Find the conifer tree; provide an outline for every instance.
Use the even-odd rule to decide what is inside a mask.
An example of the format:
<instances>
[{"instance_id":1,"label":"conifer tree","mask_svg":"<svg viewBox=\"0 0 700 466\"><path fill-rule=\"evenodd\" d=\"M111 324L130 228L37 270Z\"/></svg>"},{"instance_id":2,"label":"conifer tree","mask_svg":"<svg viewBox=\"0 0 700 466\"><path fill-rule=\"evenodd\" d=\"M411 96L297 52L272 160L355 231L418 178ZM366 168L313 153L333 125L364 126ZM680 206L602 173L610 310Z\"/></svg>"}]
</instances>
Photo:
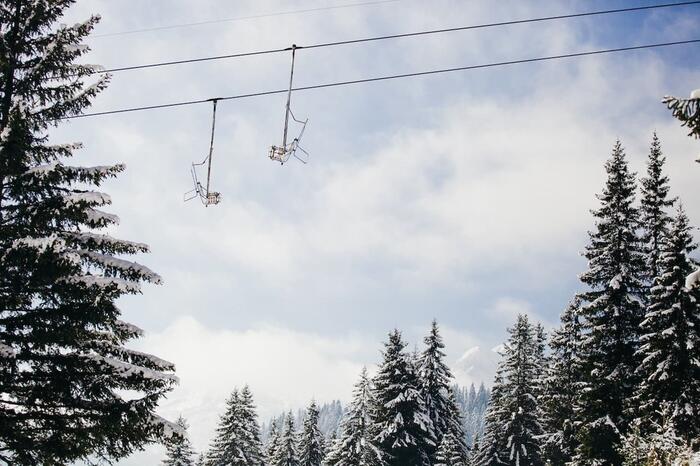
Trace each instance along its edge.
<instances>
[{"instance_id":1,"label":"conifer tree","mask_svg":"<svg viewBox=\"0 0 700 466\"><path fill-rule=\"evenodd\" d=\"M200 453L197 460L196 466L206 466L206 456L204 453Z\"/></svg>"},{"instance_id":2,"label":"conifer tree","mask_svg":"<svg viewBox=\"0 0 700 466\"><path fill-rule=\"evenodd\" d=\"M271 423L268 437L267 442L265 454L266 464L272 465L274 461L275 452L279 446L280 440L280 434L277 419L273 419Z\"/></svg>"},{"instance_id":3,"label":"conifer tree","mask_svg":"<svg viewBox=\"0 0 700 466\"><path fill-rule=\"evenodd\" d=\"M383 359L374 382L377 406L373 413L373 421L379 431L374 440L389 466L426 466L430 464L428 452L435 446L435 438L432 425L420 390L420 381L411 357L406 352L400 331L396 330L389 334L389 340L385 344Z\"/></svg>"},{"instance_id":4,"label":"conifer tree","mask_svg":"<svg viewBox=\"0 0 700 466\"><path fill-rule=\"evenodd\" d=\"M0 0L0 271L0 462L16 465L65 464L94 455L115 461L148 444L168 437L179 428L154 414L158 401L175 385L174 364L128 348L124 344L142 334L139 328L120 320L121 313L115 303L121 296L139 293L142 282L160 283L160 277L144 266L127 260L123 256L149 251L146 245L112 238L103 231L118 222L118 217L99 209L111 203L109 195L92 190L124 170L124 165L80 167L63 164L82 145L78 143L50 145L48 129L64 119L81 114L108 84L108 76L95 74L99 67L79 64L89 49L81 44L99 20L98 15L71 27L57 24L74 0Z\"/></svg>"},{"instance_id":5,"label":"conifer tree","mask_svg":"<svg viewBox=\"0 0 700 466\"><path fill-rule=\"evenodd\" d=\"M641 224L643 228L641 237L644 249L646 273L645 278L651 287L654 280L659 274L659 265L662 243L668 231L670 219L666 209L672 206L675 200L669 197L669 178L662 173L665 160L661 150L661 143L654 132L647 164L647 177L641 179L641 206L640 210Z\"/></svg>"},{"instance_id":6,"label":"conifer tree","mask_svg":"<svg viewBox=\"0 0 700 466\"><path fill-rule=\"evenodd\" d=\"M506 376L504 383L504 394L502 402L508 418L502 428L506 441L506 449L504 457L508 464L520 466L538 466L544 464L541 457L540 438L542 434L542 428L539 421L540 411L536 394L538 390L539 353L537 331L525 315L519 315L513 328L508 329L510 336L504 350L504 356L503 365Z\"/></svg>"},{"instance_id":7,"label":"conifer tree","mask_svg":"<svg viewBox=\"0 0 700 466\"><path fill-rule=\"evenodd\" d=\"M652 289L649 306L641 326L643 333L640 351L642 362L639 369L643 377L638 393L637 399L640 405L640 419L643 432L648 432L651 426L665 426L688 444L692 441L697 443L696 447L700 449L700 396L700 290L696 287L690 289L685 286L686 277L694 268L690 255L696 247L693 241L688 219L680 205L665 242L659 262L659 274Z\"/></svg>"},{"instance_id":8,"label":"conifer tree","mask_svg":"<svg viewBox=\"0 0 700 466\"><path fill-rule=\"evenodd\" d=\"M462 413L457 403L454 388L448 388L447 409L447 422L446 431L440 443L441 447L444 442L442 461L449 461L448 465L456 466L467 465L469 461L469 447L467 443L464 427L464 421Z\"/></svg>"},{"instance_id":9,"label":"conifer tree","mask_svg":"<svg viewBox=\"0 0 700 466\"><path fill-rule=\"evenodd\" d=\"M376 435L376 430L371 420L371 412L376 406L372 390L371 382L367 374L367 369L363 368L359 379L354 388L352 402L348 411L341 424L341 433L335 442L330 443L331 448L325 460L326 466L381 466L383 462L381 452L375 445L373 441Z\"/></svg>"},{"instance_id":10,"label":"conifer tree","mask_svg":"<svg viewBox=\"0 0 700 466\"><path fill-rule=\"evenodd\" d=\"M507 456L505 454L507 447L507 440L503 434L503 427L509 419L509 414L506 410L504 400L505 382L504 365L503 360L501 360L495 376L490 399L485 416L485 426L483 435L475 446L471 461L472 466L495 466L506 465Z\"/></svg>"},{"instance_id":11,"label":"conifer tree","mask_svg":"<svg viewBox=\"0 0 700 466\"><path fill-rule=\"evenodd\" d=\"M319 410L316 403L313 399L307 410L303 425L302 431L299 440L298 453L300 466L320 466L324 457L324 439L318 425L319 417Z\"/></svg>"},{"instance_id":12,"label":"conifer tree","mask_svg":"<svg viewBox=\"0 0 700 466\"><path fill-rule=\"evenodd\" d=\"M593 212L596 222L595 231L589 233L590 241L584 254L589 262L589 269L579 277L590 290L580 295L582 302L579 314L583 334L580 347L582 383L577 403L577 419L582 425L577 434L580 441L576 458L577 463L621 464L619 452L620 439L627 429L628 420L625 411L639 379L635 372L637 365L636 352L638 348L639 328L643 312L642 302L644 287L644 260L641 243L636 233L639 225L638 212L634 206L635 190L635 177L629 170L623 148L618 140L614 147L612 156L606 164L607 180L602 194L598 196L602 206Z\"/></svg>"},{"instance_id":13,"label":"conifer tree","mask_svg":"<svg viewBox=\"0 0 700 466\"><path fill-rule=\"evenodd\" d=\"M453 378L452 374L445 362L444 344L438 328L437 321L433 320L429 335L425 337L424 342L426 346L418 359L419 372L421 393L425 403L426 409L434 430L436 445L441 442L455 416L455 407L449 398L451 393L450 385ZM429 449L429 454L433 455L437 447Z\"/></svg>"},{"instance_id":14,"label":"conifer tree","mask_svg":"<svg viewBox=\"0 0 700 466\"><path fill-rule=\"evenodd\" d=\"M162 462L163 466L195 466L194 458L195 454L190 441L186 434L188 427L186 420L180 415L176 423L185 435L175 435L168 439L164 442L166 449L166 459Z\"/></svg>"},{"instance_id":15,"label":"conifer tree","mask_svg":"<svg viewBox=\"0 0 700 466\"><path fill-rule=\"evenodd\" d=\"M291 410L286 417L284 426L280 434L278 444L274 452L273 458L271 462L271 466L300 466L296 446L297 443L293 416Z\"/></svg>"},{"instance_id":16,"label":"conifer tree","mask_svg":"<svg viewBox=\"0 0 700 466\"><path fill-rule=\"evenodd\" d=\"M264 457L257 414L252 393L248 385L245 385L240 394L240 407L242 423L242 431L243 449L246 460L246 465L251 466L258 466L262 464Z\"/></svg>"},{"instance_id":17,"label":"conifer tree","mask_svg":"<svg viewBox=\"0 0 700 466\"><path fill-rule=\"evenodd\" d=\"M261 461L261 455L259 443L251 443L251 429L246 418L247 414L243 406L244 402L242 393L235 388L226 404L226 410L220 419L215 438L208 453L207 463L211 466L258 466Z\"/></svg>"},{"instance_id":18,"label":"conifer tree","mask_svg":"<svg viewBox=\"0 0 700 466\"><path fill-rule=\"evenodd\" d=\"M550 339L551 359L544 385L543 410L543 421L545 433L543 439L543 453L547 461L554 466L562 466L571 461L577 444L574 426L576 415L574 411L574 406L579 393L578 382L580 378L580 363L578 351L578 346L581 340L581 327L579 321L578 314L581 303L579 299L574 298L562 315L560 327L554 330Z\"/></svg>"}]
</instances>

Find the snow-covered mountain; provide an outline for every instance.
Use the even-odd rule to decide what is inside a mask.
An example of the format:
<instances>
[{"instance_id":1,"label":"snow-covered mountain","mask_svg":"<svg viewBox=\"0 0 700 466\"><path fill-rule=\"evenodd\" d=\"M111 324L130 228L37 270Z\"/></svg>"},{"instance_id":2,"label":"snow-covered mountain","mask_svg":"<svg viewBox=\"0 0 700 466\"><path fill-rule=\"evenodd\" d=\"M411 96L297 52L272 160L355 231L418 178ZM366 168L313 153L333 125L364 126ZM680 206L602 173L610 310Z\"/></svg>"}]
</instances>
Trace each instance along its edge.
<instances>
[{"instance_id":1,"label":"snow-covered mountain","mask_svg":"<svg viewBox=\"0 0 700 466\"><path fill-rule=\"evenodd\" d=\"M490 386L494 378L500 357L500 351L502 351L502 345L499 345L489 350L485 350L478 346L473 347L466 351L453 365L452 369L457 383L462 386L467 386L474 384L477 386L483 382L486 386Z\"/></svg>"}]
</instances>

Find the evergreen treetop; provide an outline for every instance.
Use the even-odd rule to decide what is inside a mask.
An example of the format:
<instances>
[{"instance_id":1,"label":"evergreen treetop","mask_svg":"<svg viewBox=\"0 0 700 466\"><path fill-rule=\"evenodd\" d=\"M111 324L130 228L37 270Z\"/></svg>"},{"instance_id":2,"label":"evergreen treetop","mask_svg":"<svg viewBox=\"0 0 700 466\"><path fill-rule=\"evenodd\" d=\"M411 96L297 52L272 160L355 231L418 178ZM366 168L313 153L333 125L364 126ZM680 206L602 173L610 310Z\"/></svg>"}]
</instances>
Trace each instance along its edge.
<instances>
[{"instance_id":1,"label":"evergreen treetop","mask_svg":"<svg viewBox=\"0 0 700 466\"><path fill-rule=\"evenodd\" d=\"M125 169L123 165L78 167L63 164L81 145L77 143L50 145L48 129L64 119L81 114L107 85L109 76L94 74L98 67L78 63L90 49L82 44L100 18L96 16L73 26L56 26L73 0L0 1L0 252L0 399L0 460L13 465L64 464L94 456L115 460L124 457L148 444L181 432L178 426L155 415L156 404L176 383L173 364L156 357L127 348L126 343L142 334L139 328L123 321L115 302L122 296L139 293L142 282L160 283L160 277L146 267L123 257L149 251L145 244L116 239L104 233L104 229L119 222L118 216L100 210L112 201L107 194L93 190ZM130 392L129 400L121 395Z\"/></svg>"},{"instance_id":2,"label":"evergreen treetop","mask_svg":"<svg viewBox=\"0 0 700 466\"><path fill-rule=\"evenodd\" d=\"M195 466L195 462L194 459L195 453L187 435L175 435L165 441L164 443L166 447L166 459L162 462L163 466ZM183 433L186 433L188 426L186 421L181 415L176 422Z\"/></svg>"}]
</instances>

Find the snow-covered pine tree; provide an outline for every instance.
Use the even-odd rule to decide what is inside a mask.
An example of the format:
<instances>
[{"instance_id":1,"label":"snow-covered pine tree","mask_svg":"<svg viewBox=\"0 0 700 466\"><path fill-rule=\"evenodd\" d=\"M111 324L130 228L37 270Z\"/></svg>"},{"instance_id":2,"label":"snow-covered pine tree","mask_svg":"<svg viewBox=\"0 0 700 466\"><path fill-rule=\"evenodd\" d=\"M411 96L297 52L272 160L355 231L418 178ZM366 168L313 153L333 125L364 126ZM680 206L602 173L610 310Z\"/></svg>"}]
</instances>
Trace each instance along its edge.
<instances>
[{"instance_id":1,"label":"snow-covered pine tree","mask_svg":"<svg viewBox=\"0 0 700 466\"><path fill-rule=\"evenodd\" d=\"M297 442L294 423L294 418L292 413L290 410L285 419L284 425L280 432L278 444L276 448L271 462L271 466L300 466L296 446Z\"/></svg>"},{"instance_id":2,"label":"snow-covered pine tree","mask_svg":"<svg viewBox=\"0 0 700 466\"><path fill-rule=\"evenodd\" d=\"M503 369L506 376L504 382L502 403L508 417L507 421L502 427L506 442L506 450L504 458L507 464L519 466L540 466L544 464L541 455L540 439L543 432L539 419L541 411L538 406L537 394L539 390L538 385L539 357L537 329L530 323L526 315L519 315L514 326L508 330L510 337L504 349Z\"/></svg>"},{"instance_id":3,"label":"snow-covered pine tree","mask_svg":"<svg viewBox=\"0 0 700 466\"><path fill-rule=\"evenodd\" d=\"M506 455L507 447L507 439L503 434L503 427L509 419L509 414L506 410L504 401L505 379L504 360L502 359L499 364L491 392L490 401L486 410L484 434L475 445L471 459L471 466L498 466L508 464Z\"/></svg>"},{"instance_id":4,"label":"snow-covered pine tree","mask_svg":"<svg viewBox=\"0 0 700 466\"><path fill-rule=\"evenodd\" d=\"M647 163L647 176L640 180L642 197L641 198L640 216L642 228L642 241L644 249L646 272L645 278L650 287L653 286L653 282L659 273L659 262L661 253L662 243L668 231L670 220L667 209L674 204L675 199L669 197L669 179L663 172L665 158L662 153L661 144L656 133L654 132Z\"/></svg>"},{"instance_id":5,"label":"snow-covered pine tree","mask_svg":"<svg viewBox=\"0 0 700 466\"><path fill-rule=\"evenodd\" d=\"M435 441L438 446L447 432L451 422L457 416L461 418L455 411L453 404L449 398L451 393L450 385L453 379L453 375L444 361L445 357L443 340L439 332L437 321L433 319L430 332L424 339L425 348L418 358L419 376L421 393L424 400L427 412L432 424L435 437ZM432 457L437 449L437 446L429 449L429 453Z\"/></svg>"},{"instance_id":6,"label":"snow-covered pine tree","mask_svg":"<svg viewBox=\"0 0 700 466\"><path fill-rule=\"evenodd\" d=\"M242 431L241 435L243 443L242 449L246 459L246 466L260 466L264 461L263 447L260 437L260 429L256 409L254 402L252 392L247 384L241 391L239 399Z\"/></svg>"},{"instance_id":7,"label":"snow-covered pine tree","mask_svg":"<svg viewBox=\"0 0 700 466\"><path fill-rule=\"evenodd\" d=\"M543 425L545 432L542 443L543 453L545 460L554 466L562 466L572 460L577 444L574 427L575 414L574 407L579 391L578 383L581 377L578 350L578 346L581 340L581 327L579 322L578 313L581 303L579 298L574 298L561 316L561 325L552 332L550 340L551 355L544 387L543 406Z\"/></svg>"},{"instance_id":8,"label":"snow-covered pine tree","mask_svg":"<svg viewBox=\"0 0 700 466\"><path fill-rule=\"evenodd\" d=\"M91 190L124 170L124 166L72 167L62 163L81 147L79 143L49 145L48 129L62 119L81 114L107 85L108 76L96 74L97 66L76 64L89 50L80 42L90 33L100 17L94 16L83 23L67 26L56 24L74 0L0 0L0 271L0 461L15 465L64 464L93 455L114 459L124 457L148 443L163 439L179 428L154 414L158 402L176 383L173 363L125 347L126 342L142 335L140 328L120 320L121 313L115 303L122 295L138 294L142 282L160 283L160 277L147 268L122 257L148 251L147 245L112 238L102 231L118 222L118 217L98 209L110 203L109 195Z\"/></svg>"},{"instance_id":9,"label":"snow-covered pine tree","mask_svg":"<svg viewBox=\"0 0 700 466\"><path fill-rule=\"evenodd\" d=\"M454 388L448 388L447 407L446 417L447 421L446 430L441 440L438 450L443 450L439 456L436 451L434 464L442 462L447 466L467 466L469 463L469 448L467 444L464 428L464 422L461 410L457 403Z\"/></svg>"},{"instance_id":10,"label":"snow-covered pine tree","mask_svg":"<svg viewBox=\"0 0 700 466\"><path fill-rule=\"evenodd\" d=\"M265 454L266 464L273 465L274 460L275 452L279 446L280 440L280 434L278 426L278 422L275 418L271 422L268 436L266 446Z\"/></svg>"},{"instance_id":11,"label":"snow-covered pine tree","mask_svg":"<svg viewBox=\"0 0 700 466\"><path fill-rule=\"evenodd\" d=\"M589 233L590 241L584 254L589 263L589 269L579 277L590 290L581 294L582 304L579 311L582 334L580 349L583 379L577 402L577 420L582 425L577 434L580 441L575 459L577 464L621 464L619 449L621 435L625 434L629 420L625 414L626 404L632 396L638 381L636 373L639 326L643 313L642 299L644 291L644 259L641 242L637 234L639 213L634 205L635 191L635 175L630 172L621 143L617 140L611 158L606 162L607 181L602 194L598 196L602 206L593 212L596 222L595 231Z\"/></svg>"},{"instance_id":12,"label":"snow-covered pine tree","mask_svg":"<svg viewBox=\"0 0 700 466\"><path fill-rule=\"evenodd\" d=\"M664 97L663 101L672 112L674 117L681 121L682 126L686 126L690 131L688 135L700 140L700 88L692 92L689 99L683 99L670 96Z\"/></svg>"},{"instance_id":13,"label":"snow-covered pine tree","mask_svg":"<svg viewBox=\"0 0 700 466\"><path fill-rule=\"evenodd\" d=\"M298 454L300 466L320 466L324 458L324 438L318 426L319 414L319 410L316 403L313 399L307 410L301 433L299 437Z\"/></svg>"},{"instance_id":14,"label":"snow-covered pine tree","mask_svg":"<svg viewBox=\"0 0 700 466\"><path fill-rule=\"evenodd\" d=\"M663 101L672 112L674 117L681 121L682 126L687 126L690 130L689 136L700 140L700 88L692 91L689 99L680 99L670 96L666 96ZM686 277L686 288L700 287L700 267ZM698 156L695 161L700 163L700 156Z\"/></svg>"},{"instance_id":15,"label":"snow-covered pine tree","mask_svg":"<svg viewBox=\"0 0 700 466\"><path fill-rule=\"evenodd\" d=\"M198 457L196 464L196 466L206 466L206 456L204 453L200 453L200 454Z\"/></svg>"},{"instance_id":16,"label":"snow-covered pine tree","mask_svg":"<svg viewBox=\"0 0 700 466\"><path fill-rule=\"evenodd\" d=\"M165 466L195 466L195 462L194 458L195 454L190 441L186 434L188 427L186 420L181 416L177 419L176 424L180 427L181 431L184 435L176 435L169 438L164 442L166 449L166 458L161 465Z\"/></svg>"},{"instance_id":17,"label":"snow-covered pine tree","mask_svg":"<svg viewBox=\"0 0 700 466\"><path fill-rule=\"evenodd\" d=\"M352 402L346 415L341 424L341 433L337 440L331 444L331 448L325 460L324 464L328 466L379 466L383 464L380 450L375 445L373 441L376 435L375 427L372 423L370 414L376 406L373 395L371 382L368 376L366 368L363 368L359 379L354 388Z\"/></svg>"},{"instance_id":18,"label":"snow-covered pine tree","mask_svg":"<svg viewBox=\"0 0 700 466\"><path fill-rule=\"evenodd\" d=\"M376 407L372 414L374 423L379 431L374 441L390 466L426 466L430 464L428 452L435 446L435 438L432 425L420 390L420 381L413 362L413 357L405 352L405 344L399 331L395 330L390 333L383 354L383 361L374 380Z\"/></svg>"},{"instance_id":19,"label":"snow-covered pine tree","mask_svg":"<svg viewBox=\"0 0 700 466\"><path fill-rule=\"evenodd\" d=\"M689 221L681 206L679 206L669 234L665 240L659 263L659 274L652 289L648 308L641 326L643 334L640 351L642 362L639 370L643 378L638 391L640 422L643 434L652 430L654 426L665 425L688 444L692 441L697 443L696 447L700 448L700 351L700 289L696 287L689 289L685 286L686 277L693 269L694 265L689 256L697 246L693 242Z\"/></svg>"},{"instance_id":20,"label":"snow-covered pine tree","mask_svg":"<svg viewBox=\"0 0 700 466\"><path fill-rule=\"evenodd\" d=\"M245 444L244 431L244 424L241 411L241 404L240 395L238 389L234 389L226 403L226 410L220 418L216 431L216 435L207 454L207 464L210 466L241 466L247 464L244 449Z\"/></svg>"}]
</instances>

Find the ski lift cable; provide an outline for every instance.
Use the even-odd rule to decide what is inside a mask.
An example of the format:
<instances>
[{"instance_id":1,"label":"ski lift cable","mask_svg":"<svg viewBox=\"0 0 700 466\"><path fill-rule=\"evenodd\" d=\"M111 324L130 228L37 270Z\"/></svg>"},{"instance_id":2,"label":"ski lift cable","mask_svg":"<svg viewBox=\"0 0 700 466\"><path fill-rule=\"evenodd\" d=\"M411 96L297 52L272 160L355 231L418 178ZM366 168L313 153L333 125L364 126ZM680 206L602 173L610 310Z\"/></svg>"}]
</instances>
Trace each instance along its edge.
<instances>
[{"instance_id":1,"label":"ski lift cable","mask_svg":"<svg viewBox=\"0 0 700 466\"><path fill-rule=\"evenodd\" d=\"M571 58L617 53L631 51L700 43L700 39L690 39L690 40L667 42L615 48L604 49L547 56L497 62L416 72L383 76L342 81L291 88L293 92L358 84L439 74L490 68ZM202 99L176 102L111 110L89 113L53 119L48 121L66 120L132 112L186 106L210 102L214 99ZM219 97L215 99L221 101L251 98L288 93L290 89L280 89Z\"/></svg>"},{"instance_id":2,"label":"ski lift cable","mask_svg":"<svg viewBox=\"0 0 700 466\"><path fill-rule=\"evenodd\" d=\"M700 4L700 0L668 3L604 10L541 17L464 26L380 36L365 38L320 43L303 46L297 46L297 49L313 49L387 40L428 35L506 26L559 20L640 11L687 6ZM289 47L264 50L186 59L110 68L103 70L96 70L91 74L97 74L121 72L194 63L280 53L290 51Z\"/></svg>"}]
</instances>

